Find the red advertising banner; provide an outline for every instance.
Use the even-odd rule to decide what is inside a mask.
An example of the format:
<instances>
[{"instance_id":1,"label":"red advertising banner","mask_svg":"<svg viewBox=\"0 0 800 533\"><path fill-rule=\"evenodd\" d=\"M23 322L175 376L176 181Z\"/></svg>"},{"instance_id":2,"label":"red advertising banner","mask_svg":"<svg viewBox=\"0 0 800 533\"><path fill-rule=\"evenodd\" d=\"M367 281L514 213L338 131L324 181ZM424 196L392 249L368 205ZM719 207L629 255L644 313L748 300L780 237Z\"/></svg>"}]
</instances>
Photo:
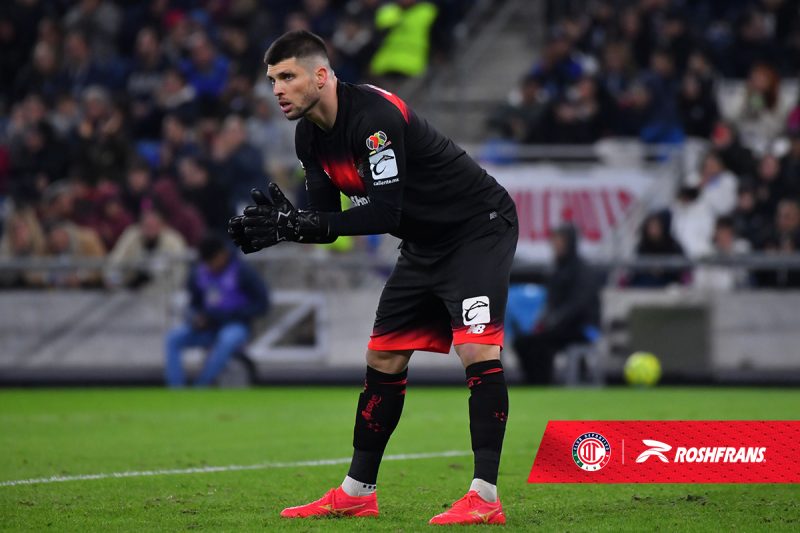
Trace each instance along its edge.
<instances>
[{"instance_id":1,"label":"red advertising banner","mask_svg":"<svg viewBox=\"0 0 800 533\"><path fill-rule=\"evenodd\" d=\"M549 421L529 476L528 483L800 483L800 421Z\"/></svg>"}]
</instances>

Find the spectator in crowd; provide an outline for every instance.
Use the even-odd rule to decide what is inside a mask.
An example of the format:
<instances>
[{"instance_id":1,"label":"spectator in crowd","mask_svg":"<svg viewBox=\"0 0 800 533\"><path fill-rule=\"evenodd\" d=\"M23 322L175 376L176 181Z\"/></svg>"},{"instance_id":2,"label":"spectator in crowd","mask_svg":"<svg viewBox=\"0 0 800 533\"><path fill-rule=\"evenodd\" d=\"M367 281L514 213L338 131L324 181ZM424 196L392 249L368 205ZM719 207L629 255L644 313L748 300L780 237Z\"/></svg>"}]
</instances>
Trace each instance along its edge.
<instances>
[{"instance_id":1,"label":"spectator in crowd","mask_svg":"<svg viewBox=\"0 0 800 533\"><path fill-rule=\"evenodd\" d=\"M5 222L5 227L0 240L0 260L27 259L34 259L43 257L46 253L46 241L44 232L32 207L14 210ZM0 286L23 287L39 287L44 285L45 279L45 274L29 268L23 270L0 273Z\"/></svg>"},{"instance_id":2,"label":"spectator in crowd","mask_svg":"<svg viewBox=\"0 0 800 533\"><path fill-rule=\"evenodd\" d=\"M129 151L124 124L124 116L121 110L113 104L107 90L97 86L93 86L86 89L83 94L85 114L78 128L78 149L80 156L79 162L82 179L91 184L106 180L119 184L123 184L123 172L126 167Z\"/></svg>"},{"instance_id":3,"label":"spectator in crowd","mask_svg":"<svg viewBox=\"0 0 800 533\"><path fill-rule=\"evenodd\" d=\"M652 53L650 69L642 76L642 82L647 91L648 97L648 107L647 118L643 128L639 134L642 141L652 143L668 143L679 142L684 139L677 102L680 86L673 58L666 49L657 49Z\"/></svg>"},{"instance_id":4,"label":"spectator in crowd","mask_svg":"<svg viewBox=\"0 0 800 533\"><path fill-rule=\"evenodd\" d=\"M671 234L671 215L668 211L656 212L646 217L641 227L639 241L636 248L636 256L642 258L677 257L684 257L684 252L682 247ZM645 287L649 288L664 287L674 284L681 284L685 273L680 269L650 268L635 270L628 280L627 285L634 287Z\"/></svg>"},{"instance_id":5,"label":"spectator in crowd","mask_svg":"<svg viewBox=\"0 0 800 533\"><path fill-rule=\"evenodd\" d=\"M778 203L785 196L787 192L780 174L780 162L773 154L766 154L759 162L757 171L756 192L757 209L770 218L774 217Z\"/></svg>"},{"instance_id":6,"label":"spectator in crowd","mask_svg":"<svg viewBox=\"0 0 800 533\"><path fill-rule=\"evenodd\" d=\"M603 57L602 68L599 74L599 83L608 101L607 123L606 125L610 133L621 136L637 136L644 125L649 98L646 90L637 79L635 65L632 63L630 49L625 42L615 41L606 45L603 51Z\"/></svg>"},{"instance_id":7,"label":"spectator in crowd","mask_svg":"<svg viewBox=\"0 0 800 533\"><path fill-rule=\"evenodd\" d=\"M136 52L131 70L128 75L126 89L130 100L130 112L134 138L156 138L159 133L159 115L156 98L159 88L164 84L164 77L168 64L161 50L159 37L157 31L151 27L145 27L138 31L136 42Z\"/></svg>"},{"instance_id":8,"label":"spectator in crowd","mask_svg":"<svg viewBox=\"0 0 800 533\"><path fill-rule=\"evenodd\" d=\"M212 99L220 96L228 80L229 68L229 60L218 52L214 45L205 33L197 32L189 38L190 58L181 62L181 68L189 84L193 86L199 98L204 99Z\"/></svg>"},{"instance_id":9,"label":"spectator in crowd","mask_svg":"<svg viewBox=\"0 0 800 533\"><path fill-rule=\"evenodd\" d=\"M80 31L91 38L91 48L100 60L107 61L116 57L116 50L117 36L121 22L121 12L115 3L101 0L78 0L65 15L63 20L65 28L69 31L75 30Z\"/></svg>"},{"instance_id":10,"label":"spectator in crowd","mask_svg":"<svg viewBox=\"0 0 800 533\"><path fill-rule=\"evenodd\" d=\"M49 117L49 121L57 135L62 139L74 139L81 121L81 109L77 99L66 92L58 97L53 110Z\"/></svg>"},{"instance_id":11,"label":"spectator in crowd","mask_svg":"<svg viewBox=\"0 0 800 533\"><path fill-rule=\"evenodd\" d=\"M694 52L689 58L689 71L684 75L679 96L679 104L682 125L687 136L691 137L708 138L719 118L719 111L716 100L714 82L707 59L701 52Z\"/></svg>"},{"instance_id":12,"label":"spectator in crowd","mask_svg":"<svg viewBox=\"0 0 800 533\"><path fill-rule=\"evenodd\" d=\"M774 227L772 233L767 239L764 249L769 253L779 255L800 253L800 202L793 198L787 198L779 201L776 212ZM800 287L800 269L772 269L770 270L760 270L755 273L756 284L761 287L780 287L795 288Z\"/></svg>"},{"instance_id":13,"label":"spectator in crowd","mask_svg":"<svg viewBox=\"0 0 800 533\"><path fill-rule=\"evenodd\" d=\"M192 131L185 119L177 114L167 114L162 121L162 140L159 152L159 167L162 173L167 175L174 176L177 174L177 166L180 159L187 157L199 155L200 149L193 137Z\"/></svg>"},{"instance_id":14,"label":"spectator in crowd","mask_svg":"<svg viewBox=\"0 0 800 533\"><path fill-rule=\"evenodd\" d=\"M106 279L107 283L112 286L123 285L129 288L137 288L153 279L157 274L159 269L168 266L167 261L180 259L187 250L186 243L179 233L167 225L162 214L155 207L142 211L138 223L128 226L110 253ZM126 265L126 263L149 260L149 264L133 269Z\"/></svg>"},{"instance_id":15,"label":"spectator in crowd","mask_svg":"<svg viewBox=\"0 0 800 533\"><path fill-rule=\"evenodd\" d=\"M585 67L575 55L569 40L563 32L557 31L546 45L539 62L535 64L530 74L537 79L548 95L548 99L557 99L566 93L571 85L578 81L585 73Z\"/></svg>"},{"instance_id":16,"label":"spectator in crowd","mask_svg":"<svg viewBox=\"0 0 800 533\"><path fill-rule=\"evenodd\" d=\"M690 56L695 46L694 40L690 33L686 18L686 14L677 9L672 9L666 13L660 26L660 30L657 39L674 60L677 71L682 72L686 69Z\"/></svg>"},{"instance_id":17,"label":"spectator in crowd","mask_svg":"<svg viewBox=\"0 0 800 533\"><path fill-rule=\"evenodd\" d=\"M162 212L168 224L180 233L190 247L198 246L205 231L205 226L202 215L195 207L185 201L182 197L178 187L172 179L160 179L152 186L152 196L142 208L147 209L149 201L153 202L152 206Z\"/></svg>"},{"instance_id":18,"label":"spectator in crowd","mask_svg":"<svg viewBox=\"0 0 800 533\"><path fill-rule=\"evenodd\" d=\"M578 233L574 226L566 225L556 229L551 235L550 242L555 257L555 270L546 283L546 305L541 317L530 333L517 335L514 341L514 347L524 373L525 380L529 383L546 384L551 382L554 356L570 344L587 340L587 327L598 327L600 318L599 285L597 275L578 253Z\"/></svg>"},{"instance_id":19,"label":"spectator in crowd","mask_svg":"<svg viewBox=\"0 0 800 533\"><path fill-rule=\"evenodd\" d=\"M188 315L184 323L169 332L166 341L166 362L165 375L167 384L171 387L182 387L188 382L181 360L183 349L191 347L201 347L209 350L204 366L194 383L197 386L211 386L232 357L243 348L250 336L252 321L266 312L268 308L268 298L267 289L260 277L252 268L238 258L227 245L227 239L211 234L204 238L199 248L200 262L194 267L189 275L187 286L190 296Z\"/></svg>"},{"instance_id":20,"label":"spectator in crowd","mask_svg":"<svg viewBox=\"0 0 800 533\"><path fill-rule=\"evenodd\" d=\"M753 185L748 182L739 186L737 194L737 204L731 216L733 221L736 235L740 236L746 240L752 249L761 249L763 246L771 228L771 219L762 211L757 209L755 189Z\"/></svg>"},{"instance_id":21,"label":"spectator in crowd","mask_svg":"<svg viewBox=\"0 0 800 533\"><path fill-rule=\"evenodd\" d=\"M222 232L226 230L228 220L234 213L228 201L226 189L221 181L210 174L210 165L206 162L193 157L182 158L178 166L182 196L200 212L205 222L206 227L214 231Z\"/></svg>"},{"instance_id":22,"label":"spectator in crowd","mask_svg":"<svg viewBox=\"0 0 800 533\"><path fill-rule=\"evenodd\" d=\"M105 67L95 60L92 50L85 34L80 31L74 30L67 33L64 43L63 72L67 87L75 97L79 97L86 88L93 86L111 87L111 77Z\"/></svg>"},{"instance_id":23,"label":"spectator in crowd","mask_svg":"<svg viewBox=\"0 0 800 533\"><path fill-rule=\"evenodd\" d=\"M707 204L699 201L699 188L684 186L680 190L675 201L671 207L672 233L687 257L692 259L706 256L711 253L711 242L713 235L715 216Z\"/></svg>"},{"instance_id":24,"label":"spectator in crowd","mask_svg":"<svg viewBox=\"0 0 800 533\"><path fill-rule=\"evenodd\" d=\"M126 173L126 182L121 194L122 204L125 210L131 214L134 219L138 219L145 200L152 196L152 170L148 163L141 159L134 159L130 164Z\"/></svg>"},{"instance_id":25,"label":"spectator in crowd","mask_svg":"<svg viewBox=\"0 0 800 533\"><path fill-rule=\"evenodd\" d=\"M430 40L430 31L439 11L434 3L423 0L399 0L385 4L376 11L375 26L378 32L382 32L384 37L370 64L370 71L373 76L391 79L422 76L428 67Z\"/></svg>"},{"instance_id":26,"label":"spectator in crowd","mask_svg":"<svg viewBox=\"0 0 800 533\"><path fill-rule=\"evenodd\" d=\"M247 21L241 20L230 20L222 26L220 35L221 47L224 54L230 60L231 70L237 72L257 73L263 70L263 50L252 41L247 29Z\"/></svg>"},{"instance_id":27,"label":"spectator in crowd","mask_svg":"<svg viewBox=\"0 0 800 533\"><path fill-rule=\"evenodd\" d=\"M279 115L279 110L276 106L276 100L270 91L266 93L260 86L255 88L255 95L252 115L246 120L247 134L248 138L253 147L262 155L262 171L283 187L284 183L289 188L288 182L298 163L294 148L294 131L295 125Z\"/></svg>"},{"instance_id":28,"label":"spectator in crowd","mask_svg":"<svg viewBox=\"0 0 800 533\"><path fill-rule=\"evenodd\" d=\"M194 121L198 117L197 101L196 103L197 92L194 87L188 84L184 75L179 69L173 68L168 68L165 72L160 86L155 95L158 117L169 114L173 114L180 117L187 123Z\"/></svg>"},{"instance_id":29,"label":"spectator in crowd","mask_svg":"<svg viewBox=\"0 0 800 533\"><path fill-rule=\"evenodd\" d=\"M639 69L643 69L647 67L650 62L653 49L653 45L652 36L643 23L638 7L634 6L630 6L623 10L620 19L620 26L619 30L621 38L630 45L635 63Z\"/></svg>"},{"instance_id":30,"label":"spectator in crowd","mask_svg":"<svg viewBox=\"0 0 800 533\"><path fill-rule=\"evenodd\" d=\"M733 48L729 52L729 66L725 73L742 79L752 72L752 68L759 62L768 61L780 55L770 37L766 19L762 11L755 9L746 9L736 22L736 33Z\"/></svg>"},{"instance_id":31,"label":"spectator in crowd","mask_svg":"<svg viewBox=\"0 0 800 533\"><path fill-rule=\"evenodd\" d=\"M712 151L706 154L701 165L700 178L700 194L698 199L699 203L707 208L714 219L718 217L730 214L736 204L736 194L738 186L737 178L725 167L720 155Z\"/></svg>"},{"instance_id":32,"label":"spectator in crowd","mask_svg":"<svg viewBox=\"0 0 800 533\"><path fill-rule=\"evenodd\" d=\"M303 4L304 12L307 17L310 31L318 35L327 40L331 38L335 30L337 15L330 5L330 0L303 0Z\"/></svg>"},{"instance_id":33,"label":"spectator in crowd","mask_svg":"<svg viewBox=\"0 0 800 533\"><path fill-rule=\"evenodd\" d=\"M495 111L488 121L488 126L492 131L497 133L499 137L523 143L543 142L545 138L543 127L548 117L550 107L545 93L536 77L528 74L520 83L519 96L511 102L504 104Z\"/></svg>"},{"instance_id":34,"label":"spectator in crowd","mask_svg":"<svg viewBox=\"0 0 800 533\"><path fill-rule=\"evenodd\" d=\"M262 168L262 161L261 154L248 142L246 124L240 116L230 115L225 119L221 131L214 142L212 155L214 162L217 166L217 175L225 176L229 187L231 203L235 206L249 202L251 189L262 186L265 178Z\"/></svg>"},{"instance_id":35,"label":"spectator in crowd","mask_svg":"<svg viewBox=\"0 0 800 533\"><path fill-rule=\"evenodd\" d=\"M789 151L780 159L780 167L781 181L785 189L787 194L796 197L800 197L800 123L797 128L789 131L790 141Z\"/></svg>"},{"instance_id":36,"label":"spectator in crowd","mask_svg":"<svg viewBox=\"0 0 800 533\"><path fill-rule=\"evenodd\" d=\"M48 256L68 261L86 259L101 259L105 257L106 251L98 235L92 229L79 226L69 222L60 222L49 228L46 234ZM60 269L51 272L48 278L48 285L55 287L75 288L82 287L97 287L101 285L102 276L99 268L89 267L76 267L69 269Z\"/></svg>"},{"instance_id":37,"label":"spectator in crowd","mask_svg":"<svg viewBox=\"0 0 800 533\"><path fill-rule=\"evenodd\" d=\"M741 140L734 126L728 122L720 121L713 128L710 139L712 147L722 160L725 167L737 176L743 177L751 177L755 176L756 166L755 158L750 150L742 144Z\"/></svg>"},{"instance_id":38,"label":"spectator in crowd","mask_svg":"<svg viewBox=\"0 0 800 533\"><path fill-rule=\"evenodd\" d=\"M735 114L731 117L743 138L745 144L763 151L770 142L783 131L785 113L780 104L780 79L776 69L764 63L758 63L753 66L749 74L741 101L731 106Z\"/></svg>"},{"instance_id":39,"label":"spectator in crowd","mask_svg":"<svg viewBox=\"0 0 800 533\"><path fill-rule=\"evenodd\" d=\"M554 104L553 115L553 131L550 137L555 143L572 144L578 144L593 143L598 140L603 132L604 110L599 99L596 81L591 77L585 76L572 86L564 97Z\"/></svg>"},{"instance_id":40,"label":"spectator in crowd","mask_svg":"<svg viewBox=\"0 0 800 533\"><path fill-rule=\"evenodd\" d=\"M58 96L65 88L65 80L62 75L56 50L48 42L38 42L33 51L32 62L21 69L16 77L14 88L14 101L22 100L27 94L35 93L42 95L45 101L52 105Z\"/></svg>"},{"instance_id":41,"label":"spectator in crowd","mask_svg":"<svg viewBox=\"0 0 800 533\"><path fill-rule=\"evenodd\" d=\"M693 286L700 289L715 291L728 291L749 286L749 275L747 270L740 267L736 267L720 265L702 265L695 269L693 276ZM737 255L749 253L751 249L749 242L736 234L734 218L725 216L716 220L713 239L713 252L711 257L718 259L730 259Z\"/></svg>"},{"instance_id":42,"label":"spectator in crowd","mask_svg":"<svg viewBox=\"0 0 800 533\"><path fill-rule=\"evenodd\" d=\"M45 189L52 183L63 177L66 173L69 162L69 155L67 147L58 139L49 123L41 121L26 128L23 135L22 142L11 154L11 196L18 202L24 204L32 204L39 201Z\"/></svg>"},{"instance_id":43,"label":"spectator in crowd","mask_svg":"<svg viewBox=\"0 0 800 533\"><path fill-rule=\"evenodd\" d=\"M339 23L331 41L335 59L334 69L338 79L351 83L356 83L360 80L373 52L373 35L369 25L363 24L356 16L345 16Z\"/></svg>"}]
</instances>

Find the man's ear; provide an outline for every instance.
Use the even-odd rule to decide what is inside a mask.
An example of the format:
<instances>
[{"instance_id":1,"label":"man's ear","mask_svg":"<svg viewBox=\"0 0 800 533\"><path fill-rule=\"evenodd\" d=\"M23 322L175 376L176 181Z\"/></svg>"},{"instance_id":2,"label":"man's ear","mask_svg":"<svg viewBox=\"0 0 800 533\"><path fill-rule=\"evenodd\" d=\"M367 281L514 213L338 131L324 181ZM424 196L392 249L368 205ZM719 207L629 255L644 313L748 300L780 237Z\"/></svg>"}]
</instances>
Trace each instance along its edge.
<instances>
[{"instance_id":1,"label":"man's ear","mask_svg":"<svg viewBox=\"0 0 800 533\"><path fill-rule=\"evenodd\" d=\"M316 80L318 89L322 89L322 87L326 84L329 77L329 73L328 69L324 66L319 66L316 71Z\"/></svg>"}]
</instances>

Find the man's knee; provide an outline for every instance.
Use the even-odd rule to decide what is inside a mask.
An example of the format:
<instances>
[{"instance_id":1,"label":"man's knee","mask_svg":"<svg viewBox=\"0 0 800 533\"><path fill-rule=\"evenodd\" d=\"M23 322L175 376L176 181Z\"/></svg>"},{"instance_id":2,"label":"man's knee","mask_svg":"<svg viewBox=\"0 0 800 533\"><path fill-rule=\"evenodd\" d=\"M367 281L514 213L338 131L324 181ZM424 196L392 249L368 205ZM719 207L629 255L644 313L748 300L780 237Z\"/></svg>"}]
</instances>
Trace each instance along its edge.
<instances>
[{"instance_id":1,"label":"man's knee","mask_svg":"<svg viewBox=\"0 0 800 533\"><path fill-rule=\"evenodd\" d=\"M412 350L394 351L379 351L367 349L366 360L368 366L381 372L392 374L400 373L407 367L410 357L413 352Z\"/></svg>"},{"instance_id":2,"label":"man's knee","mask_svg":"<svg viewBox=\"0 0 800 533\"><path fill-rule=\"evenodd\" d=\"M182 348L184 344L186 344L190 331L186 325L180 325L170 330L167 334L166 339L166 343L168 347L177 348Z\"/></svg>"},{"instance_id":3,"label":"man's knee","mask_svg":"<svg viewBox=\"0 0 800 533\"><path fill-rule=\"evenodd\" d=\"M479 362L497 359L500 359L500 347L496 345L469 343L458 345L454 347L461 360L464 367Z\"/></svg>"},{"instance_id":4,"label":"man's knee","mask_svg":"<svg viewBox=\"0 0 800 533\"><path fill-rule=\"evenodd\" d=\"M218 343L233 347L237 347L247 342L249 335L248 329L242 324L235 323L224 326L219 332L217 339Z\"/></svg>"}]
</instances>

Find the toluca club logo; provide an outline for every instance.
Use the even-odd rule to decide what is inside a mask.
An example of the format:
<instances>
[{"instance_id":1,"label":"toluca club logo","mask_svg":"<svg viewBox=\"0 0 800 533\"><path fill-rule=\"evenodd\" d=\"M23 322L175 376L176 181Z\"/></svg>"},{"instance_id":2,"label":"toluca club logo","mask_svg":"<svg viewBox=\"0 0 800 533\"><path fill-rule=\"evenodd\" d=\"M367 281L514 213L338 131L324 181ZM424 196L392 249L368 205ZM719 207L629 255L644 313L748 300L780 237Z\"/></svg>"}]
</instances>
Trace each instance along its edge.
<instances>
[{"instance_id":1,"label":"toluca club logo","mask_svg":"<svg viewBox=\"0 0 800 533\"><path fill-rule=\"evenodd\" d=\"M575 464L583 470L591 472L600 470L610 462L611 450L610 445L607 439L598 433L589 432L581 435L574 441L572 448L572 456Z\"/></svg>"}]
</instances>

